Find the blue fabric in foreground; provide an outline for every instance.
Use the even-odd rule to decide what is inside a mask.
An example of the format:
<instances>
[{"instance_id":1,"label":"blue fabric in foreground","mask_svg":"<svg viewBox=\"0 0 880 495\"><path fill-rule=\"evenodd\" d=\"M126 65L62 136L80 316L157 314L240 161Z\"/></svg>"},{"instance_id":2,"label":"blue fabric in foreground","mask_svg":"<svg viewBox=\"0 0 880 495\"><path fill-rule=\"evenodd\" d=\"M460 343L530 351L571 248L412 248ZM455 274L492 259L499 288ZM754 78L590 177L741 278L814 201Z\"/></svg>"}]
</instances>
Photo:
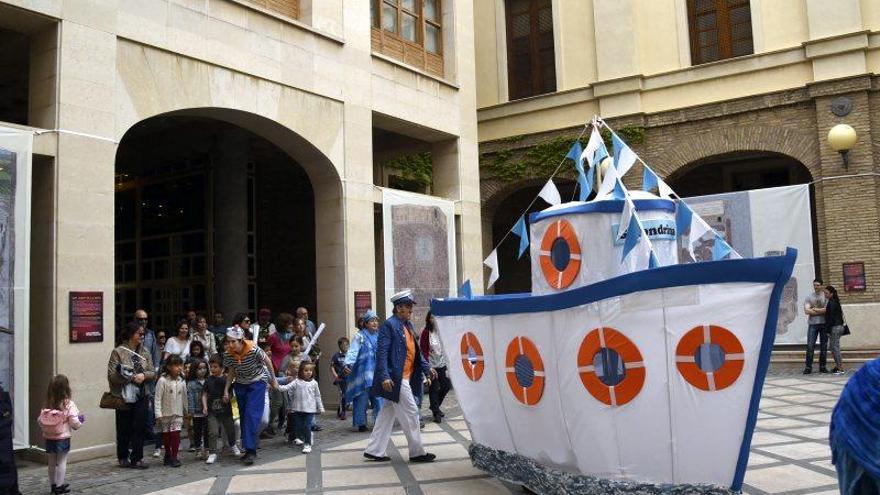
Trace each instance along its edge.
<instances>
[{"instance_id":1,"label":"blue fabric in foreground","mask_svg":"<svg viewBox=\"0 0 880 495\"><path fill-rule=\"evenodd\" d=\"M830 428L830 442L846 447L848 456L854 457L866 472L876 479L880 481L880 358L867 363L849 379L833 411Z\"/></svg>"}]
</instances>

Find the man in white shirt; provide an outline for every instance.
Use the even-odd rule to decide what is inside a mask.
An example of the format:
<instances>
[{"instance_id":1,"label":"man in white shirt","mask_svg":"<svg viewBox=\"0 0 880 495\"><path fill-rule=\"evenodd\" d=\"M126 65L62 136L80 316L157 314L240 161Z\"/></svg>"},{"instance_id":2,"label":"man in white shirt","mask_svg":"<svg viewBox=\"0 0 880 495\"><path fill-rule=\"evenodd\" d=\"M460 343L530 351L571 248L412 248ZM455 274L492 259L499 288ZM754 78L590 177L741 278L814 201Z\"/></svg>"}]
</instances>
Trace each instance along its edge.
<instances>
[{"instance_id":1,"label":"man in white shirt","mask_svg":"<svg viewBox=\"0 0 880 495\"><path fill-rule=\"evenodd\" d=\"M805 300L804 307L805 314L808 316L808 325L807 348L804 374L811 374L817 334L819 336L820 344L819 368L820 373L828 373L826 366L828 342L828 334L825 323L825 307L827 302L823 290L823 283L821 279L815 279L813 283L814 292L808 295Z\"/></svg>"}]
</instances>

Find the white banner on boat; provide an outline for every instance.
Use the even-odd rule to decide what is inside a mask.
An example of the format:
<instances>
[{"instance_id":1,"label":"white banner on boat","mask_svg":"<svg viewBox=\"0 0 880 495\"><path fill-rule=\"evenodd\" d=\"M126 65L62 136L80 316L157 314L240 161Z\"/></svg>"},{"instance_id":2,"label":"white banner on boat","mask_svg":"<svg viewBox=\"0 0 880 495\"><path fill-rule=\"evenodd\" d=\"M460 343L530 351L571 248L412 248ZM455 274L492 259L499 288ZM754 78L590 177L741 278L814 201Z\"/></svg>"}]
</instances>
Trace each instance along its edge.
<instances>
[{"instance_id":1,"label":"white banner on boat","mask_svg":"<svg viewBox=\"0 0 880 495\"><path fill-rule=\"evenodd\" d=\"M804 299L812 292L812 282L815 277L812 224L808 184L684 198L685 202L723 237L743 257L760 257L784 254L786 247L795 247L799 252L792 276L785 288L780 302L776 344L805 344L807 332L807 319L803 312ZM712 241L708 235L693 247L698 261L712 260ZM681 263L690 259L679 247Z\"/></svg>"}]
</instances>

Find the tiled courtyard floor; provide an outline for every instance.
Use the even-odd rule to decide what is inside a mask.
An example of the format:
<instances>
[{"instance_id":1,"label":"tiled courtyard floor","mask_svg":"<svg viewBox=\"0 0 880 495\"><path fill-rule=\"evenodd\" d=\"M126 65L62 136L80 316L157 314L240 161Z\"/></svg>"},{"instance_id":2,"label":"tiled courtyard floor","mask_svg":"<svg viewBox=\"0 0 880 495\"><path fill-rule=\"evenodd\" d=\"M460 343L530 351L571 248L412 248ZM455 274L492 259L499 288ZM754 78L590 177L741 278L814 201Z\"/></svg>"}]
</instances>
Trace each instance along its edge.
<instances>
[{"instance_id":1,"label":"tiled courtyard floor","mask_svg":"<svg viewBox=\"0 0 880 495\"><path fill-rule=\"evenodd\" d=\"M520 489L487 476L471 466L467 453L470 434L458 411L454 398L450 396L449 420L440 425L429 423L423 437L428 450L437 454L439 462L425 465L408 464L405 440L399 432L391 438L395 448L388 450L393 462L376 464L363 461L362 452L369 434L352 432L349 424L324 416L325 431L318 434L315 452L306 456L283 445L280 439L265 441L257 464L247 468L227 458L210 467L187 453L182 454L184 467L179 469L163 468L151 460L151 469L141 472L114 468L108 458L70 465L70 481L75 493L111 494L263 494L268 495L293 493L358 495L365 494L500 494L523 493ZM848 376L773 374L767 378L743 492L756 495L771 494L805 495L837 493L836 478L827 442L828 424L833 406ZM47 493L44 467L26 467L21 474L21 484L25 494Z\"/></svg>"}]
</instances>

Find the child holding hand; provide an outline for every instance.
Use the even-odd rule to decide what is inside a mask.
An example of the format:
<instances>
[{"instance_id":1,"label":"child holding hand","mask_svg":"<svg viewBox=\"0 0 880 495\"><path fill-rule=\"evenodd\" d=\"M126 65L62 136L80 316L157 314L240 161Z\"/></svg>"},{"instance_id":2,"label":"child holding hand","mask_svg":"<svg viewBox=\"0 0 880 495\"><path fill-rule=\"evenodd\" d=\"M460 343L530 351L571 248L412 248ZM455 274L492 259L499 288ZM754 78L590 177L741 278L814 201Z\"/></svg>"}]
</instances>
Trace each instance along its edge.
<instances>
[{"instance_id":1,"label":"child holding hand","mask_svg":"<svg viewBox=\"0 0 880 495\"><path fill-rule=\"evenodd\" d=\"M324 409L318 384L314 379L314 364L309 362L301 362L297 379L285 385L279 386L279 389L287 393L293 413L295 439L303 443L302 453L311 453L313 441L312 426L314 422L315 415L323 413Z\"/></svg>"}]
</instances>

